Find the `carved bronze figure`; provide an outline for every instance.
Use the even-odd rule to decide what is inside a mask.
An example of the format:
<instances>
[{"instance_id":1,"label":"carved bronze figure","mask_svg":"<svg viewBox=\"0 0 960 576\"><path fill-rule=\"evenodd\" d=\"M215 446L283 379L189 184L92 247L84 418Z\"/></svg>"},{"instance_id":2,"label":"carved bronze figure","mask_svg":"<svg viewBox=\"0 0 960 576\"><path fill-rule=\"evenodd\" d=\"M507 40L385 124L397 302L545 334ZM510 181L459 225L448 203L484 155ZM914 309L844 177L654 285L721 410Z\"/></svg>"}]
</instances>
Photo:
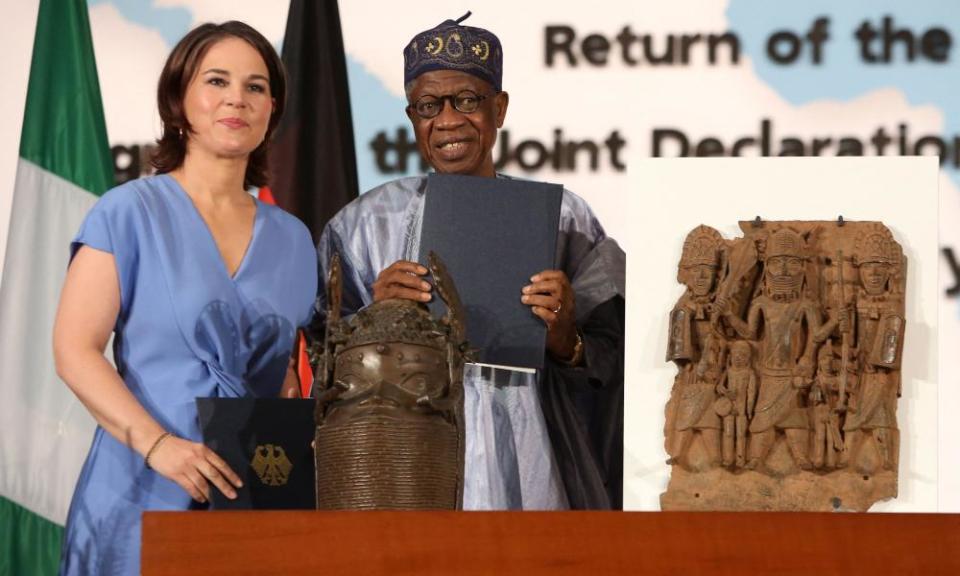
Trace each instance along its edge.
<instances>
[{"instance_id":1,"label":"carved bronze figure","mask_svg":"<svg viewBox=\"0 0 960 576\"><path fill-rule=\"evenodd\" d=\"M811 422L814 436L812 461L815 468L835 468L837 464L837 455L843 453L843 442L839 424L839 416L846 408L841 399L844 395L840 383L843 378L835 368L834 352L830 343L826 343L819 349L817 374L808 396L812 414Z\"/></svg>"},{"instance_id":2,"label":"carved bronze figure","mask_svg":"<svg viewBox=\"0 0 960 576\"><path fill-rule=\"evenodd\" d=\"M687 235L678 269L678 281L687 287L671 312L667 356L667 360L677 363L678 374L671 398L666 409L665 433L668 462L700 468L716 464L720 459L720 416L713 410L714 390L718 383L724 353L723 340L716 331L715 314L712 302L715 294L723 247L723 239L717 231L707 226L699 226ZM688 459L688 449L695 435L701 438L705 454L697 459Z\"/></svg>"},{"instance_id":3,"label":"carved bronze figure","mask_svg":"<svg viewBox=\"0 0 960 576\"><path fill-rule=\"evenodd\" d=\"M905 324L903 295L904 279L901 249L884 226L867 227L857 238L854 255L855 264L858 268L860 283L856 303L854 345L860 382L853 394L855 402L848 411L844 424L846 448L842 460L845 464L851 462L867 472L874 472L879 468L890 470L896 467L899 443L896 415L896 404L901 391L899 370ZM864 446L867 434L872 438L874 459Z\"/></svg>"},{"instance_id":4,"label":"carved bronze figure","mask_svg":"<svg viewBox=\"0 0 960 576\"><path fill-rule=\"evenodd\" d=\"M666 412L666 447L673 470L670 485L660 499L664 509L866 510L877 500L896 496L899 437L896 414L905 321L906 260L888 228L878 222L844 222L841 217L837 222L740 222L743 237L727 240L705 225L692 230L685 241L678 279L687 289L671 312L666 358L679 366Z\"/></svg>"},{"instance_id":5,"label":"carved bronze figure","mask_svg":"<svg viewBox=\"0 0 960 576\"><path fill-rule=\"evenodd\" d=\"M431 253L430 264L436 292L449 308L443 320L434 319L425 305L407 300L383 300L361 310L347 323L339 318L339 259L333 259L328 287L328 312L327 335L318 381L315 448L317 471L317 505L319 509L456 509L461 508L464 452L462 372L465 347L462 309L454 286L441 262Z\"/></svg>"},{"instance_id":6,"label":"carved bronze figure","mask_svg":"<svg viewBox=\"0 0 960 576\"><path fill-rule=\"evenodd\" d=\"M750 344L745 341L737 341L731 347L730 364L717 388L718 398L715 404L717 413L723 418L723 466L735 466L743 468L746 464L746 441L747 423L753 416L757 393L757 382L755 373L751 367L751 359L752 353Z\"/></svg>"}]
</instances>

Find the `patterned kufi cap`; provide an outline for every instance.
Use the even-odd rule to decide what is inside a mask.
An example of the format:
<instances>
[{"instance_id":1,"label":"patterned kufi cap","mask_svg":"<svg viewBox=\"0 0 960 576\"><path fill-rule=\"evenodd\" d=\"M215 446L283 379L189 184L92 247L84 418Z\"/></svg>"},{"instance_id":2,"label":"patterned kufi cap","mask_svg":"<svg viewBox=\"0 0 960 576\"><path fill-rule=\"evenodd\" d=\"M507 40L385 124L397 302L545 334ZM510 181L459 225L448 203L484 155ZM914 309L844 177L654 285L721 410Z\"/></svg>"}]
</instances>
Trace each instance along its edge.
<instances>
[{"instance_id":1,"label":"patterned kufi cap","mask_svg":"<svg viewBox=\"0 0 960 576\"><path fill-rule=\"evenodd\" d=\"M800 234L788 228L781 228L771 233L766 243L765 259L778 256L787 256L801 258L806 258L805 242Z\"/></svg>"},{"instance_id":2,"label":"patterned kufi cap","mask_svg":"<svg viewBox=\"0 0 960 576\"><path fill-rule=\"evenodd\" d=\"M858 264L862 263L873 262L892 264L898 261L899 247L886 227L881 224L871 224L857 236L855 247L856 260Z\"/></svg>"},{"instance_id":3,"label":"patterned kufi cap","mask_svg":"<svg viewBox=\"0 0 960 576\"><path fill-rule=\"evenodd\" d=\"M721 235L714 229L708 226L700 225L688 234L683 246L680 267L685 268L704 264L717 267L719 263L720 250L723 240Z\"/></svg>"},{"instance_id":4,"label":"patterned kufi cap","mask_svg":"<svg viewBox=\"0 0 960 576\"><path fill-rule=\"evenodd\" d=\"M408 84L424 73L437 70L452 70L464 72L478 77L490 83L498 93L502 90L502 49L499 39L492 33L484 29L460 25L472 13L468 13L456 20L447 20L432 29L417 34L408 44L404 51L404 85Z\"/></svg>"}]
</instances>

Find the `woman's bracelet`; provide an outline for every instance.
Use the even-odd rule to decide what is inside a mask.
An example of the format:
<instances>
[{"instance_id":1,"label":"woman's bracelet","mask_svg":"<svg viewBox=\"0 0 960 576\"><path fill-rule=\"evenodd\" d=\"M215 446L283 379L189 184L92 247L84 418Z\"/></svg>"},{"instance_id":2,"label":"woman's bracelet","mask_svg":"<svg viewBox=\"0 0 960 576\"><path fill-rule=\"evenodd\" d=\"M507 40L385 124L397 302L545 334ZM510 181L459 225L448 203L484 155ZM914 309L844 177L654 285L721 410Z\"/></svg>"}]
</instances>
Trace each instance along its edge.
<instances>
[{"instance_id":1,"label":"woman's bracelet","mask_svg":"<svg viewBox=\"0 0 960 576\"><path fill-rule=\"evenodd\" d=\"M173 434L169 432L165 432L159 436L148 451L144 459L145 460L145 464L148 469L153 469L150 463L150 458L163 442Z\"/></svg>"}]
</instances>

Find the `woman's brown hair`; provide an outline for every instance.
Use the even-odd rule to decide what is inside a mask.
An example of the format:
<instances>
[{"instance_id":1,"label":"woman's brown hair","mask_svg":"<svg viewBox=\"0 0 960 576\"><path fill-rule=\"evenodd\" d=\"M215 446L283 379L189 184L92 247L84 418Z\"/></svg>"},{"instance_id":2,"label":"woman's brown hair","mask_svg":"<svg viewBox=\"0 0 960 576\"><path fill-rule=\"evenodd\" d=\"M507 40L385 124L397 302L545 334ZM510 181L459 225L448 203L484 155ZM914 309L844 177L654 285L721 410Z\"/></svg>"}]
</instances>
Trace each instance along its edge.
<instances>
[{"instance_id":1,"label":"woman's brown hair","mask_svg":"<svg viewBox=\"0 0 960 576\"><path fill-rule=\"evenodd\" d=\"M203 24L194 29L178 42L169 56L161 73L158 85L158 107L162 125L162 134L150 161L158 173L167 173L180 167L183 163L187 148L187 135L190 130L183 104L186 89L195 75L200 64L210 47L225 38L235 37L245 41L258 51L268 70L271 95L275 102L264 140L249 156L244 182L245 187L266 185L268 180L268 155L269 141L283 113L286 94L286 78L282 62L271 44L258 32L248 25L238 21L229 21L222 24Z\"/></svg>"}]
</instances>

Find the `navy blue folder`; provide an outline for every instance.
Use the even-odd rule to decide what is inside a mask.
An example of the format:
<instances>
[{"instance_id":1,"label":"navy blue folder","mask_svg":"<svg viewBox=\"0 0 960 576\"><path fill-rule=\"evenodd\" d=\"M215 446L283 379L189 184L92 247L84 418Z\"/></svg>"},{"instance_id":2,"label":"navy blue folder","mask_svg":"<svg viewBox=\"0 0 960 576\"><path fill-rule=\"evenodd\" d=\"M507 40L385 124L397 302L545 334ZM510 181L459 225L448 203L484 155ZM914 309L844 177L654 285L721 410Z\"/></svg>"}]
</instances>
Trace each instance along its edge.
<instances>
[{"instance_id":1,"label":"navy blue folder","mask_svg":"<svg viewBox=\"0 0 960 576\"><path fill-rule=\"evenodd\" d=\"M419 261L425 265L430 251L436 252L447 267L465 306L467 335L471 347L479 350L479 363L537 369L543 369L546 328L541 319L532 314L530 307L520 301L522 288L529 283L532 275L554 266L563 189L561 185L505 178L485 178L431 173L428 179L419 248ZM443 303L435 296L429 305L435 314L446 312Z\"/></svg>"},{"instance_id":2,"label":"navy blue folder","mask_svg":"<svg viewBox=\"0 0 960 576\"><path fill-rule=\"evenodd\" d=\"M311 444L315 432L314 415L315 402L311 399L252 398L196 398L204 444L223 458L242 479L244 486L237 490L238 496L235 500L228 499L212 485L210 492L211 509L315 509L315 465Z\"/></svg>"}]
</instances>

